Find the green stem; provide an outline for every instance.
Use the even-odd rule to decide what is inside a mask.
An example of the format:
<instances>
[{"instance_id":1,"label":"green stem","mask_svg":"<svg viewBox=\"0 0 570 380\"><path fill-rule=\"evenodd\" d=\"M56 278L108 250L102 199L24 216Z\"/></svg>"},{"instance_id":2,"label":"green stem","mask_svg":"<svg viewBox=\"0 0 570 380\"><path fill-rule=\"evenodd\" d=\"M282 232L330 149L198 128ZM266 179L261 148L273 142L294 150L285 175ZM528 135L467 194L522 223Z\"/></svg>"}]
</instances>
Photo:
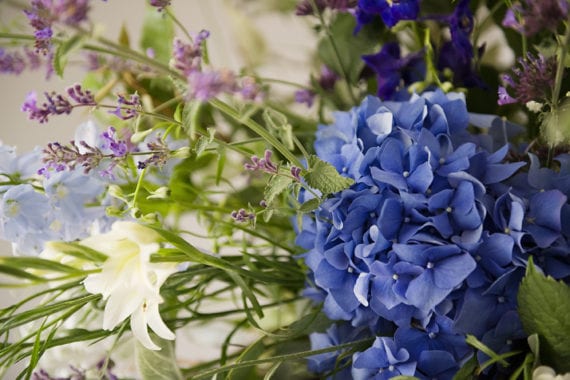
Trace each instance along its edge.
<instances>
[{"instance_id":1,"label":"green stem","mask_svg":"<svg viewBox=\"0 0 570 380\"><path fill-rule=\"evenodd\" d=\"M226 103L218 99L213 99L209 101L212 106L237 121L241 123L263 138L268 143L272 146L288 160L296 166L302 168L303 166L299 159L283 144L274 136L270 133L262 126L250 118L242 118L238 111Z\"/></svg>"},{"instance_id":2,"label":"green stem","mask_svg":"<svg viewBox=\"0 0 570 380\"><path fill-rule=\"evenodd\" d=\"M347 348L351 348L363 344L370 344L374 338L368 338L329 347L322 349L297 352L289 354L280 355L272 357L253 360L231 364L223 367L210 370L195 375L194 379L202 379L209 378L218 373L230 370L249 367L267 363L283 362L293 360L302 359L311 356L324 353L333 352Z\"/></svg>"},{"instance_id":3,"label":"green stem","mask_svg":"<svg viewBox=\"0 0 570 380\"><path fill-rule=\"evenodd\" d=\"M182 31L185 35L190 41L194 41L192 37L186 28L175 16L171 10L170 7L167 7L166 9L165 7L166 13L172 20Z\"/></svg>"},{"instance_id":4,"label":"green stem","mask_svg":"<svg viewBox=\"0 0 570 380\"><path fill-rule=\"evenodd\" d=\"M552 96L551 107L555 110L557 109L564 72L565 66L564 62L567 54L570 42L570 23L567 23L566 27L566 31L563 40L559 44L559 48L557 60L557 69L555 78L555 82Z\"/></svg>"},{"instance_id":5,"label":"green stem","mask_svg":"<svg viewBox=\"0 0 570 380\"><path fill-rule=\"evenodd\" d=\"M345 81L348 91L350 97L353 104L357 104L358 102L351 85L349 75L347 70L342 60L341 55L329 25L326 22L322 13L316 5L315 0L310 0L310 1L315 13L317 14L320 22L325 31L325 33L333 50L334 54Z\"/></svg>"}]
</instances>

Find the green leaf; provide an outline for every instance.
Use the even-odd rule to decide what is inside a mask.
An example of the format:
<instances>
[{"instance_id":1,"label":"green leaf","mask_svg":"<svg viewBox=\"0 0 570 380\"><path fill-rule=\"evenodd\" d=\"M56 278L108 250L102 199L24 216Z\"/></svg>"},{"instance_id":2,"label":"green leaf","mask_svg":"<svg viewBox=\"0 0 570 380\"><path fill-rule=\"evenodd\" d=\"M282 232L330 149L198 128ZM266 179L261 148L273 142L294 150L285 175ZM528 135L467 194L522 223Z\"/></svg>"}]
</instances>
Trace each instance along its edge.
<instances>
[{"instance_id":1,"label":"green leaf","mask_svg":"<svg viewBox=\"0 0 570 380\"><path fill-rule=\"evenodd\" d=\"M38 282L44 282L48 280L32 274L22 269L16 268L12 266L0 264L0 273L21 279L25 279ZM0 286L9 286L3 284Z\"/></svg>"},{"instance_id":2,"label":"green leaf","mask_svg":"<svg viewBox=\"0 0 570 380\"><path fill-rule=\"evenodd\" d=\"M264 198L267 204L267 205L271 205L274 201L277 196L286 190L293 180L292 178L285 176L277 175L273 175L269 181L265 189L264 194Z\"/></svg>"},{"instance_id":3,"label":"green leaf","mask_svg":"<svg viewBox=\"0 0 570 380\"><path fill-rule=\"evenodd\" d=\"M0 265L3 264L16 268L25 269L32 269L68 273L77 273L82 271L79 269L53 261L36 257L0 257Z\"/></svg>"},{"instance_id":4,"label":"green leaf","mask_svg":"<svg viewBox=\"0 0 570 380\"><path fill-rule=\"evenodd\" d=\"M195 145L194 148L194 153L195 151L197 157L199 157L204 151L208 146L210 144L214 141L215 131L215 129L211 127L207 128L208 136L202 136L197 140Z\"/></svg>"},{"instance_id":5,"label":"green leaf","mask_svg":"<svg viewBox=\"0 0 570 380\"><path fill-rule=\"evenodd\" d=\"M313 155L309 157L309 165L310 169L303 176L307 182L307 184L313 188L320 190L323 194L323 196L341 191L352 185L354 181L353 179L341 176L335 168L330 164Z\"/></svg>"},{"instance_id":6,"label":"green leaf","mask_svg":"<svg viewBox=\"0 0 570 380\"><path fill-rule=\"evenodd\" d=\"M476 355L473 355L461 368L458 372L454 375L453 380L468 380L475 379L476 377L475 373L478 368L478 363Z\"/></svg>"},{"instance_id":7,"label":"green leaf","mask_svg":"<svg viewBox=\"0 0 570 380\"><path fill-rule=\"evenodd\" d=\"M174 380L183 379L182 375L176 363L176 359L174 349L174 342L160 338L156 334L152 334L151 338L161 349L156 351L147 349L137 341L135 347L136 360L142 380Z\"/></svg>"},{"instance_id":8,"label":"green leaf","mask_svg":"<svg viewBox=\"0 0 570 380\"><path fill-rule=\"evenodd\" d=\"M562 282L556 280L549 276L545 277L536 270L531 257L528 263L526 274L522 281L517 298L519 307L518 311L525 331L529 334L538 334L540 339L540 362L556 368L557 372L570 372L570 287Z\"/></svg>"},{"instance_id":9,"label":"green leaf","mask_svg":"<svg viewBox=\"0 0 570 380\"><path fill-rule=\"evenodd\" d=\"M154 52L155 59L161 63L168 64L171 56L172 47L172 43L174 36L174 27L172 18L164 16L161 12L157 12L155 8L147 7L144 19L140 45L143 50L152 49Z\"/></svg>"},{"instance_id":10,"label":"green leaf","mask_svg":"<svg viewBox=\"0 0 570 380\"><path fill-rule=\"evenodd\" d=\"M101 263L107 260L107 255L93 249L74 242L50 242L50 245L53 249L68 255L87 261L95 263Z\"/></svg>"},{"instance_id":11,"label":"green leaf","mask_svg":"<svg viewBox=\"0 0 570 380\"><path fill-rule=\"evenodd\" d=\"M73 36L67 40L57 46L53 59L53 66L54 70L59 77L63 78L63 74L68 58L69 54L81 48L84 43L85 39L84 35L78 35Z\"/></svg>"},{"instance_id":12,"label":"green leaf","mask_svg":"<svg viewBox=\"0 0 570 380\"><path fill-rule=\"evenodd\" d=\"M314 198L307 201L300 205L299 210L300 212L305 213L310 212L316 209L320 205L321 201L319 198Z\"/></svg>"}]
</instances>

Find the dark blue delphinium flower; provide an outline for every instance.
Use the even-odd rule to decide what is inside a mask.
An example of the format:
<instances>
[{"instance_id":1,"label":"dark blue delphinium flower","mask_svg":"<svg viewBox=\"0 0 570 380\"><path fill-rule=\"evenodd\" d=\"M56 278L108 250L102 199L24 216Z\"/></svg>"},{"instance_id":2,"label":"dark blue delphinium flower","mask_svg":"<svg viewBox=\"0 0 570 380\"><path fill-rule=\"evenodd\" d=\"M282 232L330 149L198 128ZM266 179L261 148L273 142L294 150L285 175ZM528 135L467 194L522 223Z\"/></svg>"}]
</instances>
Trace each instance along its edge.
<instances>
[{"instance_id":1,"label":"dark blue delphinium flower","mask_svg":"<svg viewBox=\"0 0 570 380\"><path fill-rule=\"evenodd\" d=\"M392 27L402 20L413 20L417 18L419 13L419 0L402 0L398 1L388 0L358 0L358 12L365 17L358 17L359 24L365 23L370 21L370 16L379 15L387 26L391 28Z\"/></svg>"},{"instance_id":2,"label":"dark blue delphinium flower","mask_svg":"<svg viewBox=\"0 0 570 380\"><path fill-rule=\"evenodd\" d=\"M408 351L397 344L392 338L384 337L377 337L372 346L372 347L361 353L355 353L353 360L353 366L352 373L353 379L358 380L363 379L386 380L399 375L412 376L415 372L416 362L411 359Z\"/></svg>"},{"instance_id":3,"label":"dark blue delphinium flower","mask_svg":"<svg viewBox=\"0 0 570 380\"><path fill-rule=\"evenodd\" d=\"M391 42L383 45L381 50L377 53L372 55L366 55L362 57L365 63L373 70L376 75L377 88L377 94L381 99L386 100L391 99L395 94L399 90L403 87L421 80L425 77L425 64L423 60L423 52L418 52L409 54L405 57L401 57L400 48L399 44L395 42Z\"/></svg>"}]
</instances>

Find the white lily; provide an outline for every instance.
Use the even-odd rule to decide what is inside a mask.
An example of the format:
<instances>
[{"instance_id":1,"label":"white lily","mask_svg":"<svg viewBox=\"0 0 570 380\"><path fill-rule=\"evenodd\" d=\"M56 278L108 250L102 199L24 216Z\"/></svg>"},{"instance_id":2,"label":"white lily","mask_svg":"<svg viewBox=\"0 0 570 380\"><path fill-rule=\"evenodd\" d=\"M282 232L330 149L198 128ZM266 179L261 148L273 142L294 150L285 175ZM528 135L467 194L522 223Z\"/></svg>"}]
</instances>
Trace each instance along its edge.
<instances>
[{"instance_id":1,"label":"white lily","mask_svg":"<svg viewBox=\"0 0 570 380\"><path fill-rule=\"evenodd\" d=\"M168 340L175 340L175 335L166 325L159 314L159 304L163 302L159 292L162 285L169 275L177 271L174 264L150 263L150 255L158 250L160 237L155 231L136 223L130 222L115 222L110 232L90 237L80 243L107 255L108 259L103 264L101 272L88 275L84 282L84 286L89 293L101 294L107 302L104 310L103 323L103 329L112 330L129 316L131 329L134 335L144 347L153 350L161 349L151 340L148 330L148 326L159 336Z\"/></svg>"}]
</instances>

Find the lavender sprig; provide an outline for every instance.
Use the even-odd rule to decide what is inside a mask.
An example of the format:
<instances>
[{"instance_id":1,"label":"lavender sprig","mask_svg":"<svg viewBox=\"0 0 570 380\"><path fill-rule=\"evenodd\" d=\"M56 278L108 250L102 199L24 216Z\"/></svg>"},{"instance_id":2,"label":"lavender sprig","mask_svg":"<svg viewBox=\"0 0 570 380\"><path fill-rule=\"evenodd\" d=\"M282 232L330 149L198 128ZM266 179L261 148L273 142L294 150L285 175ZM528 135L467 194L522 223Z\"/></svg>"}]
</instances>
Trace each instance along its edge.
<instances>
[{"instance_id":1,"label":"lavender sprig","mask_svg":"<svg viewBox=\"0 0 570 380\"><path fill-rule=\"evenodd\" d=\"M81 106L93 106L97 105L93 95L89 90L83 90L81 86L77 84L67 89L67 95L77 103L72 104L68 98L64 95L53 92L50 93L46 92L44 94L47 101L40 106L38 105L36 92L30 92L21 108L22 112L27 112L30 120L37 120L41 123L46 123L50 116L65 114L70 114L74 107Z\"/></svg>"}]
</instances>

